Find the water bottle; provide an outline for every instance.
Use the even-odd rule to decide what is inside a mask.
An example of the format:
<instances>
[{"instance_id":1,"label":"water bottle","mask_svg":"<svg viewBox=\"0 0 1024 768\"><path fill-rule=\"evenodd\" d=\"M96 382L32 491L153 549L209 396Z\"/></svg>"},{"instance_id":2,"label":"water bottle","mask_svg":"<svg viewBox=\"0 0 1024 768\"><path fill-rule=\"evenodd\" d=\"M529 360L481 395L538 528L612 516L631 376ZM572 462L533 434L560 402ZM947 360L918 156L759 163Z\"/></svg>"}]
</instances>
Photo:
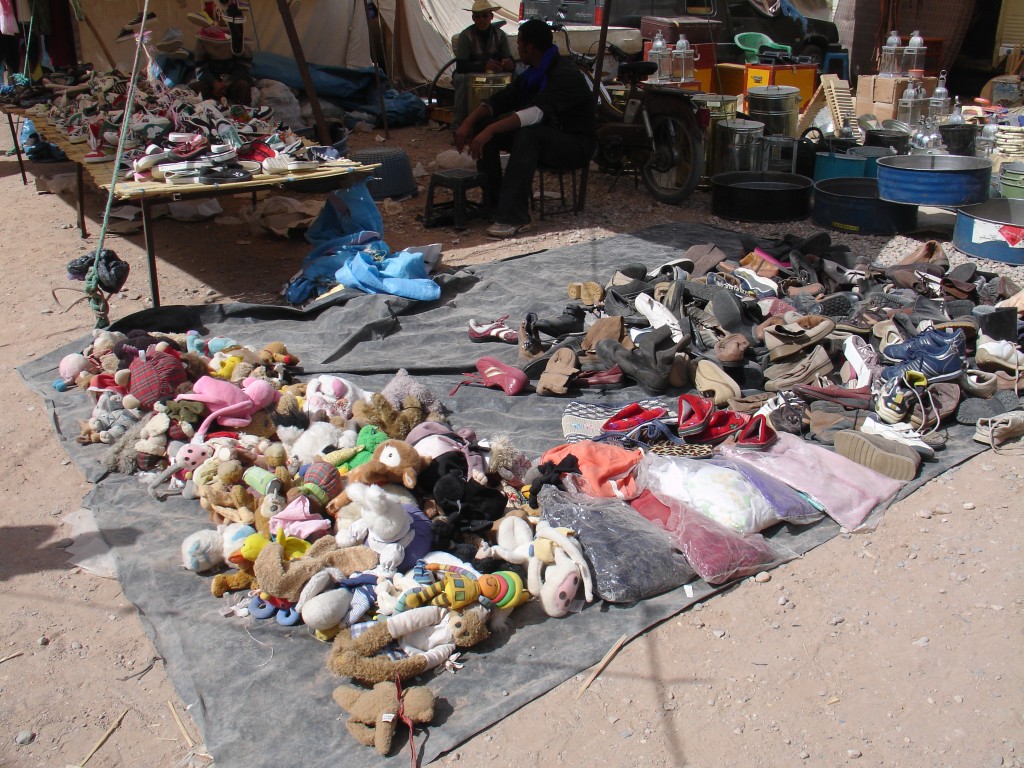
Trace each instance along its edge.
<instances>
[{"instance_id":1,"label":"water bottle","mask_svg":"<svg viewBox=\"0 0 1024 768\"><path fill-rule=\"evenodd\" d=\"M670 73L669 68L666 64L668 52L665 39L660 30L655 35L649 54L649 60L657 64L658 68L653 77L654 83L668 81Z\"/></svg>"}]
</instances>

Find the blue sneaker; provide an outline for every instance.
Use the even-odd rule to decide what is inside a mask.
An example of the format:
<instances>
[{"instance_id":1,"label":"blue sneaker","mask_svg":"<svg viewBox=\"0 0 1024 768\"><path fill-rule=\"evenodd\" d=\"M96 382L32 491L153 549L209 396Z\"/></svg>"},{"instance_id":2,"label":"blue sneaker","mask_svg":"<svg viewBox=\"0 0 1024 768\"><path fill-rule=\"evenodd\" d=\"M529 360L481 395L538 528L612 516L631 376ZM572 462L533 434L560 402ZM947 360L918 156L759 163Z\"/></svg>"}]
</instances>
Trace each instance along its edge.
<instances>
[{"instance_id":1,"label":"blue sneaker","mask_svg":"<svg viewBox=\"0 0 1024 768\"><path fill-rule=\"evenodd\" d=\"M935 351L932 345L918 351L914 358L882 369L881 376L882 380L887 382L895 378L903 378L909 372L918 372L924 375L929 384L957 379L961 374L964 368L964 360L959 351L956 344L942 344L940 351Z\"/></svg>"},{"instance_id":2,"label":"blue sneaker","mask_svg":"<svg viewBox=\"0 0 1024 768\"><path fill-rule=\"evenodd\" d=\"M939 355L948 347L954 347L958 355L962 357L966 354L966 342L964 333L961 329L940 330L930 329L921 333L902 343L888 345L880 352L884 358L892 362L900 362L910 360L922 354Z\"/></svg>"}]
</instances>

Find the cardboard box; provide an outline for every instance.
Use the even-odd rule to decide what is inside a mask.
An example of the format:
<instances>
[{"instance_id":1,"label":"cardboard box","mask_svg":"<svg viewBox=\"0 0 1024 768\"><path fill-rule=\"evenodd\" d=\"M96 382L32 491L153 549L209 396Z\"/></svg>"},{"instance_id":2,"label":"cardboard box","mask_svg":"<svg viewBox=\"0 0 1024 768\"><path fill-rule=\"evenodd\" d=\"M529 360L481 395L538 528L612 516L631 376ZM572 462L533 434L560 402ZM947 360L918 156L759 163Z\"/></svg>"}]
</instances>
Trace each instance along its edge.
<instances>
[{"instance_id":1,"label":"cardboard box","mask_svg":"<svg viewBox=\"0 0 1024 768\"><path fill-rule=\"evenodd\" d=\"M902 96L910 82L909 78L896 77L862 76L858 77L857 98L862 100L895 105ZM931 96L937 84L937 78L925 76L922 80L927 96Z\"/></svg>"},{"instance_id":2,"label":"cardboard box","mask_svg":"<svg viewBox=\"0 0 1024 768\"><path fill-rule=\"evenodd\" d=\"M871 113L880 121L896 119L896 106L892 104L880 102L874 102L872 105Z\"/></svg>"},{"instance_id":3,"label":"cardboard box","mask_svg":"<svg viewBox=\"0 0 1024 768\"><path fill-rule=\"evenodd\" d=\"M747 64L745 68L745 81L744 94L752 87L772 85L797 87L800 92L800 111L804 110L813 96L817 83L818 74L816 64L809 64L774 65L762 64Z\"/></svg>"}]
</instances>

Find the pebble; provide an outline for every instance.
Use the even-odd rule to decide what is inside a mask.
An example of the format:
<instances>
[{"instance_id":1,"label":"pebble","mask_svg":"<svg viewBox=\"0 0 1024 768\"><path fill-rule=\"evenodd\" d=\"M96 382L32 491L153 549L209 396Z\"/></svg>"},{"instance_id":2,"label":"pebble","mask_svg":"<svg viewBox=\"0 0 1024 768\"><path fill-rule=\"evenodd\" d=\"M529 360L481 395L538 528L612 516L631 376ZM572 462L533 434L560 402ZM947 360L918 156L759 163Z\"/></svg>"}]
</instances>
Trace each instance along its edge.
<instances>
[{"instance_id":1,"label":"pebble","mask_svg":"<svg viewBox=\"0 0 1024 768\"><path fill-rule=\"evenodd\" d=\"M920 518L929 519L933 516L930 510L923 509L917 511L916 515Z\"/></svg>"},{"instance_id":2,"label":"pebble","mask_svg":"<svg viewBox=\"0 0 1024 768\"><path fill-rule=\"evenodd\" d=\"M35 738L35 734L29 730L24 730L18 732L14 741L19 745L23 746L31 744Z\"/></svg>"},{"instance_id":3,"label":"pebble","mask_svg":"<svg viewBox=\"0 0 1024 768\"><path fill-rule=\"evenodd\" d=\"M852 759L856 759L862 757L862 752L857 749L848 749L847 754L848 758Z\"/></svg>"},{"instance_id":4,"label":"pebble","mask_svg":"<svg viewBox=\"0 0 1024 768\"><path fill-rule=\"evenodd\" d=\"M780 628L780 624L776 622L772 622L770 626L771 626L772 629L778 629Z\"/></svg>"},{"instance_id":5,"label":"pebble","mask_svg":"<svg viewBox=\"0 0 1024 768\"><path fill-rule=\"evenodd\" d=\"M929 639L927 636L923 636L912 642L913 646L922 647L926 647L929 643Z\"/></svg>"},{"instance_id":6,"label":"pebble","mask_svg":"<svg viewBox=\"0 0 1024 768\"><path fill-rule=\"evenodd\" d=\"M718 638L723 638L726 634L725 630L720 629L716 629L712 631L713 635Z\"/></svg>"},{"instance_id":7,"label":"pebble","mask_svg":"<svg viewBox=\"0 0 1024 768\"><path fill-rule=\"evenodd\" d=\"M840 616L834 616L827 622L832 626L837 626L845 621L844 617Z\"/></svg>"},{"instance_id":8,"label":"pebble","mask_svg":"<svg viewBox=\"0 0 1024 768\"><path fill-rule=\"evenodd\" d=\"M614 724L619 721L619 717L615 715L611 715L608 719L610 724Z\"/></svg>"},{"instance_id":9,"label":"pebble","mask_svg":"<svg viewBox=\"0 0 1024 768\"><path fill-rule=\"evenodd\" d=\"M782 606L786 605L789 601L788 597L787 597L783 595L778 598L778 605Z\"/></svg>"},{"instance_id":10,"label":"pebble","mask_svg":"<svg viewBox=\"0 0 1024 768\"><path fill-rule=\"evenodd\" d=\"M49 645L50 641L49 637L44 636L40 636L37 640L38 645L45 646Z\"/></svg>"},{"instance_id":11,"label":"pebble","mask_svg":"<svg viewBox=\"0 0 1024 768\"><path fill-rule=\"evenodd\" d=\"M980 468L983 471L990 472L988 471L993 471L997 468L993 465L989 464L982 464Z\"/></svg>"},{"instance_id":12,"label":"pebble","mask_svg":"<svg viewBox=\"0 0 1024 768\"><path fill-rule=\"evenodd\" d=\"M956 703L958 704L962 704L964 700L962 696L956 694L953 698Z\"/></svg>"},{"instance_id":13,"label":"pebble","mask_svg":"<svg viewBox=\"0 0 1024 768\"><path fill-rule=\"evenodd\" d=\"M809 759L810 755L807 751L804 750L799 753L799 757L804 760Z\"/></svg>"},{"instance_id":14,"label":"pebble","mask_svg":"<svg viewBox=\"0 0 1024 768\"><path fill-rule=\"evenodd\" d=\"M734 734L739 736L743 734L743 729L738 727L733 730Z\"/></svg>"},{"instance_id":15,"label":"pebble","mask_svg":"<svg viewBox=\"0 0 1024 768\"><path fill-rule=\"evenodd\" d=\"M962 507L966 510L973 510L977 507L976 506L973 502L965 502Z\"/></svg>"},{"instance_id":16,"label":"pebble","mask_svg":"<svg viewBox=\"0 0 1024 768\"><path fill-rule=\"evenodd\" d=\"M630 738L633 734L632 730L627 729L620 732L620 737L624 739Z\"/></svg>"},{"instance_id":17,"label":"pebble","mask_svg":"<svg viewBox=\"0 0 1024 768\"><path fill-rule=\"evenodd\" d=\"M770 573L762 571L757 574L754 578L755 582L760 583L766 583L770 581L772 577Z\"/></svg>"},{"instance_id":18,"label":"pebble","mask_svg":"<svg viewBox=\"0 0 1024 768\"><path fill-rule=\"evenodd\" d=\"M72 641L69 647L73 650L79 650L82 648L82 644L80 642L76 641Z\"/></svg>"},{"instance_id":19,"label":"pebble","mask_svg":"<svg viewBox=\"0 0 1024 768\"><path fill-rule=\"evenodd\" d=\"M215 296L217 295L217 291L211 288L206 290L206 296L210 297Z\"/></svg>"}]
</instances>

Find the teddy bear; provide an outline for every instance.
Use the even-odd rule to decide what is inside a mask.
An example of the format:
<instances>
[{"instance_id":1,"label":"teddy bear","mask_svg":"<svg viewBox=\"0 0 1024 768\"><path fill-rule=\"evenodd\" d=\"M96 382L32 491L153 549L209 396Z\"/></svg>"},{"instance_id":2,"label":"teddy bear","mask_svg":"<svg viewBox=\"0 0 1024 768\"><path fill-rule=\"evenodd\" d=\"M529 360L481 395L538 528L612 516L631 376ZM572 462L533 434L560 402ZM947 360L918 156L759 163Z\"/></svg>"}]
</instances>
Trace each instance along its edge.
<instances>
[{"instance_id":1,"label":"teddy bear","mask_svg":"<svg viewBox=\"0 0 1024 768\"><path fill-rule=\"evenodd\" d=\"M370 394L343 378L327 374L315 377L307 383L304 410L310 414L322 413L324 417L329 419L337 416L344 420L351 418L353 403L360 400L369 400Z\"/></svg>"},{"instance_id":2,"label":"teddy bear","mask_svg":"<svg viewBox=\"0 0 1024 768\"><path fill-rule=\"evenodd\" d=\"M281 545L275 541L267 543L255 558L254 573L262 590L274 597L297 602L305 585L313 575L329 567L337 568L345 576L372 569L378 564L377 554L367 547L357 546L340 549L332 536L324 536L312 544L303 557L289 560L285 556Z\"/></svg>"},{"instance_id":3,"label":"teddy bear","mask_svg":"<svg viewBox=\"0 0 1024 768\"><path fill-rule=\"evenodd\" d=\"M409 397L413 397L419 404L424 414L424 418L432 420L440 420L444 412L444 406L438 397L425 385L418 381L408 373L406 369L400 367L392 378L379 393L397 410L401 410Z\"/></svg>"},{"instance_id":4,"label":"teddy bear","mask_svg":"<svg viewBox=\"0 0 1024 768\"><path fill-rule=\"evenodd\" d=\"M300 362L297 356L290 354L285 344L279 341L267 343L259 352L259 357L261 362L264 366L271 367L276 365L295 366Z\"/></svg>"},{"instance_id":5,"label":"teddy bear","mask_svg":"<svg viewBox=\"0 0 1024 768\"><path fill-rule=\"evenodd\" d=\"M381 486L350 483L346 489L348 496L360 506L361 517L335 535L340 547L350 547L363 542L378 554L381 573L386 574L410 568L431 549L432 541L431 523L417 506L400 503L389 495Z\"/></svg>"},{"instance_id":6,"label":"teddy bear","mask_svg":"<svg viewBox=\"0 0 1024 768\"><path fill-rule=\"evenodd\" d=\"M403 440L407 437L412 428L424 421L426 414L421 402L413 395L407 395L398 407L394 406L382 393L374 393L368 401L358 401L353 404L352 413L354 418L362 424L373 425L380 428L389 438Z\"/></svg>"},{"instance_id":7,"label":"teddy bear","mask_svg":"<svg viewBox=\"0 0 1024 768\"><path fill-rule=\"evenodd\" d=\"M399 722L407 720L413 724L429 725L434 715L434 695L426 686L415 686L403 690L399 699L398 688L392 681L376 684L370 691L346 685L340 686L333 691L333 699L349 716L345 726L355 740L362 745L375 747L379 754L386 756L390 751Z\"/></svg>"},{"instance_id":8,"label":"teddy bear","mask_svg":"<svg viewBox=\"0 0 1024 768\"><path fill-rule=\"evenodd\" d=\"M115 382L127 391L124 402L126 408L149 410L160 400L174 396L188 383L188 375L178 353L169 349L161 349L155 346L138 353L125 368L118 370L114 377Z\"/></svg>"},{"instance_id":9,"label":"teddy bear","mask_svg":"<svg viewBox=\"0 0 1024 768\"><path fill-rule=\"evenodd\" d=\"M217 524L229 522L248 524L254 524L257 504L250 491L243 481L244 470L241 463L235 459L224 461L217 461L216 478L208 483L196 483L196 489L201 507L209 513L211 521Z\"/></svg>"},{"instance_id":10,"label":"teddy bear","mask_svg":"<svg viewBox=\"0 0 1024 768\"><path fill-rule=\"evenodd\" d=\"M89 420L80 422L81 433L77 439L80 444L98 443L113 444L141 419L141 413L137 410L124 407L123 396L113 391L105 391L100 395Z\"/></svg>"},{"instance_id":11,"label":"teddy bear","mask_svg":"<svg viewBox=\"0 0 1024 768\"><path fill-rule=\"evenodd\" d=\"M426 461L413 446L404 441L388 439L382 442L375 448L370 459L349 471L346 478L349 483L362 483L368 485L377 485L398 484L410 490L415 489L418 475L426 465ZM347 505L352 501L344 489L327 507L328 513L333 515L338 509Z\"/></svg>"},{"instance_id":12,"label":"teddy bear","mask_svg":"<svg viewBox=\"0 0 1024 768\"><path fill-rule=\"evenodd\" d=\"M356 637L352 637L352 632L340 632L335 639L326 665L330 671L367 685L398 679L404 680L445 664L458 648L468 648L485 640L491 635L487 625L488 609L482 606L475 606L458 613L439 606L425 606L400 613L375 623ZM394 660L380 654L385 647L396 641L407 657Z\"/></svg>"}]
</instances>

